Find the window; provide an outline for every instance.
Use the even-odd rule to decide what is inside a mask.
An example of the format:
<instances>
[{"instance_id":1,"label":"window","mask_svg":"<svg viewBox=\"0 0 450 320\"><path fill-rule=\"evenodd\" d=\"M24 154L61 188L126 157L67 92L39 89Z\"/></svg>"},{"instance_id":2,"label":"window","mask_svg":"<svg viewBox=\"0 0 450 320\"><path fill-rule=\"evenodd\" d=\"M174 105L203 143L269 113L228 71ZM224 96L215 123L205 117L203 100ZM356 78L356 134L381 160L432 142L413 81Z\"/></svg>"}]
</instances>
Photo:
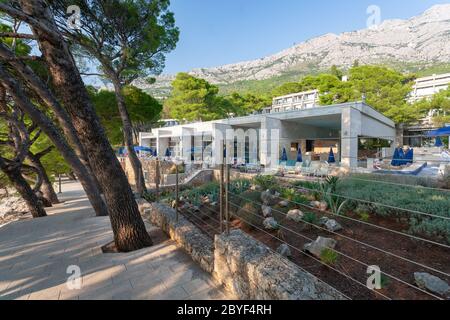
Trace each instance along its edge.
<instances>
[{"instance_id":1,"label":"window","mask_svg":"<svg viewBox=\"0 0 450 320\"><path fill-rule=\"evenodd\" d=\"M295 152L298 151L299 145L300 144L296 142L292 142L294 143L291 143L291 149L290 147L291 152Z\"/></svg>"}]
</instances>

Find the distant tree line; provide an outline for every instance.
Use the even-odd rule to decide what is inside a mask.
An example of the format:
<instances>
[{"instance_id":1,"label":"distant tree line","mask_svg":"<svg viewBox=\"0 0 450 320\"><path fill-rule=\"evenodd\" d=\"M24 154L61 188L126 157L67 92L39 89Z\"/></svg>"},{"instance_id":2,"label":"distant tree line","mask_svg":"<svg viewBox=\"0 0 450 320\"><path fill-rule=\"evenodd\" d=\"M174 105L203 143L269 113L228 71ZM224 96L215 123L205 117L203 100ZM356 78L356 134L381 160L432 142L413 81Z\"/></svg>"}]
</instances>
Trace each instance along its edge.
<instances>
[{"instance_id":1,"label":"distant tree line","mask_svg":"<svg viewBox=\"0 0 450 320\"><path fill-rule=\"evenodd\" d=\"M320 105L328 105L362 100L397 123L413 123L427 114L429 110L435 109L440 111L434 120L439 124L448 121L449 89L438 94L431 100L425 100L412 104L408 103L408 98L416 77L414 74L403 74L387 67L375 65L368 65L360 66L357 61L347 72L346 82L342 80L345 73L334 65L329 72L313 76L305 76L297 82L287 82L271 91L264 94L248 92L244 94L236 92L226 96L220 95L218 86L212 85L205 80L196 78L186 73L179 73L173 83L173 90L170 97L165 101L164 108L166 114L181 121L208 120L220 119L232 115L237 116L249 114L271 105L273 97L299 92L317 89L320 95Z\"/></svg>"}]
</instances>

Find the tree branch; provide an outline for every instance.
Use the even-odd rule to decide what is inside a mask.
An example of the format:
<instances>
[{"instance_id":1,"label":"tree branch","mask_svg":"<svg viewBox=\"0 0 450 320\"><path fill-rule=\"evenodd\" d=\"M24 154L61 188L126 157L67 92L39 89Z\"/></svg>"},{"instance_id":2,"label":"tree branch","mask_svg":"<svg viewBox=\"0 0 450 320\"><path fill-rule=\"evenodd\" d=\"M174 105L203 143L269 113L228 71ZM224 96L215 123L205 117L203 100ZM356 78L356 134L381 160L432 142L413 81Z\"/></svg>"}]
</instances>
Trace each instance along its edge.
<instances>
[{"instance_id":1,"label":"tree branch","mask_svg":"<svg viewBox=\"0 0 450 320\"><path fill-rule=\"evenodd\" d=\"M0 32L0 37L12 38L21 39L27 39L36 40L36 39L35 35L31 34L20 33L12 32Z\"/></svg>"}]
</instances>

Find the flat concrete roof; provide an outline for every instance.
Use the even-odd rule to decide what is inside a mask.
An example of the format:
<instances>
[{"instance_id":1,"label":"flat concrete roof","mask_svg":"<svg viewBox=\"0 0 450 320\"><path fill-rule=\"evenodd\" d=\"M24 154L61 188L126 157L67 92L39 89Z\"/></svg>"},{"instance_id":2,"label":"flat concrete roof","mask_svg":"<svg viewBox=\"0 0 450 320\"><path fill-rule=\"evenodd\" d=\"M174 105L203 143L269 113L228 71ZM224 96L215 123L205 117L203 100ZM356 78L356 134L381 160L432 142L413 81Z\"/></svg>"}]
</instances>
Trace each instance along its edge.
<instances>
[{"instance_id":1,"label":"flat concrete roof","mask_svg":"<svg viewBox=\"0 0 450 320\"><path fill-rule=\"evenodd\" d=\"M213 130L213 124L223 124L242 127L250 127L260 123L265 118L279 119L285 121L291 121L302 120L306 121L310 119L316 122L320 122L322 117L324 121L331 121L341 120L333 117L341 114L343 109L348 108L354 108L358 110L366 116L374 119L390 127L395 128L395 123L390 119L379 112L369 105L363 102L351 102L347 103L337 104L332 105L318 106L309 109L295 110L257 114L239 117L215 120L211 121L182 124L176 126L168 127L156 128L151 131L154 133L158 132L161 137L170 136L173 131L181 133L183 128L189 128L189 129L201 127L200 131L207 132ZM143 138L156 137L156 134L148 133L141 133Z\"/></svg>"}]
</instances>

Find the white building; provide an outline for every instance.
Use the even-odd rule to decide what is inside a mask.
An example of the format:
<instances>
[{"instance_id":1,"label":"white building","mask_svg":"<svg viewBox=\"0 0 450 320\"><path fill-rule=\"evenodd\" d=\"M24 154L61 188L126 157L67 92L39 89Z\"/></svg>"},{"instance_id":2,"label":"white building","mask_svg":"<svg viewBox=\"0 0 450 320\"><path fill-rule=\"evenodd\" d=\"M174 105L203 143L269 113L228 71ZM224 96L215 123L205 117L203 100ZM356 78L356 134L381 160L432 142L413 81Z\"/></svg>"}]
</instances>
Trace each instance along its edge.
<instances>
[{"instance_id":1,"label":"white building","mask_svg":"<svg viewBox=\"0 0 450 320\"><path fill-rule=\"evenodd\" d=\"M311 90L309 91L301 92L287 95L273 98L272 108L271 109L275 112L295 110L308 109L315 107L319 102L319 90Z\"/></svg>"},{"instance_id":2,"label":"white building","mask_svg":"<svg viewBox=\"0 0 450 320\"><path fill-rule=\"evenodd\" d=\"M213 121L192 123L162 128L157 128L147 133L140 133L140 145L155 148L159 156L164 156L168 148L172 157L177 157L187 161L194 160L207 162L213 165L221 163L224 155L224 146L226 146L226 155L228 163L240 162L245 163L259 163L267 168L277 167L283 147L288 152L288 159L295 161L299 146L304 156L326 154L331 147L343 166L356 167L358 159L358 143L360 138L379 138L394 142L396 134L394 122L363 102L346 103L327 106L321 106L306 104L296 104L299 99L290 101L281 99L281 104L277 102L272 108L268 108L261 113L247 116ZM301 101L316 101L317 98L302 97ZM287 99L297 96L290 95Z\"/></svg>"},{"instance_id":3,"label":"white building","mask_svg":"<svg viewBox=\"0 0 450 320\"><path fill-rule=\"evenodd\" d=\"M442 74L419 78L416 79L409 100L412 103L423 99L427 99L431 98L435 94L439 92L439 91L446 90L450 84L450 73Z\"/></svg>"}]
</instances>

